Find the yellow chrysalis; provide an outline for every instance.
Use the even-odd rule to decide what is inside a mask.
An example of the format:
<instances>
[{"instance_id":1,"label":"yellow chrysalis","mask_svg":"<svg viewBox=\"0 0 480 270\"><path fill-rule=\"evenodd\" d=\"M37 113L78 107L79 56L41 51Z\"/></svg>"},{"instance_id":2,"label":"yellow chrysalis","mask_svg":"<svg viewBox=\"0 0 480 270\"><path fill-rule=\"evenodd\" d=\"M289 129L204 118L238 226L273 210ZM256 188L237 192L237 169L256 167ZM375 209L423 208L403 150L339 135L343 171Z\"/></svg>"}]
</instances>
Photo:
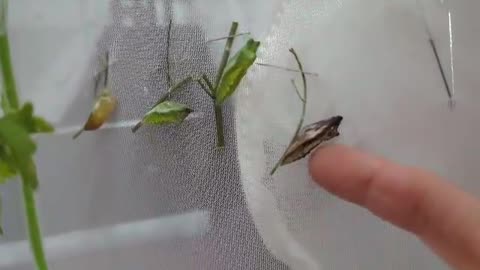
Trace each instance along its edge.
<instances>
[{"instance_id":1,"label":"yellow chrysalis","mask_svg":"<svg viewBox=\"0 0 480 270\"><path fill-rule=\"evenodd\" d=\"M93 108L89 116L87 121L81 130L78 131L73 137L75 140L83 131L87 131L96 130L102 126L111 116L115 110L117 105L117 98L113 96L109 90L104 90L102 94L98 97L94 104Z\"/></svg>"}]
</instances>

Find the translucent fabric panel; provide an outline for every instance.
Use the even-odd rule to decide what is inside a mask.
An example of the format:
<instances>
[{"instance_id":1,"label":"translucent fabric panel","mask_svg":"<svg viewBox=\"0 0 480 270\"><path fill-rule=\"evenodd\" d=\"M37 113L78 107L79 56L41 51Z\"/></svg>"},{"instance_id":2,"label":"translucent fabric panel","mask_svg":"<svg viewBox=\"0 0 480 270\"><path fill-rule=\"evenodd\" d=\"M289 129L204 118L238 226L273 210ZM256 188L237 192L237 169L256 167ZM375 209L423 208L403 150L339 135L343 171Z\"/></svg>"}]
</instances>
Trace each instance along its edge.
<instances>
[{"instance_id":1,"label":"translucent fabric panel","mask_svg":"<svg viewBox=\"0 0 480 270\"><path fill-rule=\"evenodd\" d=\"M309 77L307 123L338 114L345 117L337 143L353 145L403 163L432 169L479 196L476 166L480 157L475 139L480 131L476 123L478 90L478 57L474 53L480 42L476 29L478 4L462 2L442 3L424 0L424 10L414 1L301 0L289 1L219 1L91 1L17 0L10 3L9 29L14 63L22 98L33 101L39 114L54 122L57 130L54 135L38 136L39 148L36 156L41 184L37 195L47 254L52 269L166 269L447 269L445 265L413 237L372 217L367 212L333 197L312 183L306 168L306 160L281 168L273 178L268 173L285 148L300 115L300 104L290 83L297 74L255 65L224 110L227 147L222 150L215 149L215 128L212 102L195 83L173 98L192 107L195 113L180 126L145 127L132 135L130 128L167 89L167 22L173 20L169 56L173 81L178 81L189 75L199 76L204 73L213 79L225 42L206 43L208 39L225 36L233 19L240 23L240 32L248 32L262 43L257 62L296 67L287 48L295 47L308 71L319 73L319 77ZM4 203L5 237L0 240L0 269L34 269L25 237L19 187L13 182L1 187ZM75 142L70 138L86 119L94 98L93 77L101 68L100 59L107 50L111 55L110 71L113 94L119 98L119 107L111 121L99 131L83 133ZM455 89L456 107L452 110L429 43L426 28L435 40L451 87ZM454 55L455 84L451 79L451 47ZM236 40L234 50L249 38L244 35Z\"/></svg>"},{"instance_id":2,"label":"translucent fabric panel","mask_svg":"<svg viewBox=\"0 0 480 270\"><path fill-rule=\"evenodd\" d=\"M294 47L299 53L306 70L319 73L319 78L309 78L306 123L310 123L336 115L344 116L340 138L333 142L352 145L402 163L431 169L478 195L480 188L476 180L479 155L475 140L480 131L476 123L479 92L464 84L478 80L457 72L456 87L456 107L450 108L444 84L429 42L428 30L437 44L442 64L448 73L451 66L449 12L453 22L464 20L466 5L461 3L451 6L431 2L425 3L425 12L420 12L416 1L346 1L301 1L286 2L278 23L267 37L260 57L262 62L274 62L280 65L296 67L288 48ZM311 181L307 169L307 160L280 168L273 177L268 173L281 156L292 136L301 114L301 104L290 81L294 77L277 70L258 68L251 75L246 88L237 98L237 126L242 179L248 204L261 235L271 251L294 269L448 269L445 265L413 237L372 216L366 211L329 195ZM454 48L454 64L462 70L475 62L459 58L468 54L463 48L478 38L473 35L473 25L459 30L452 28L453 35L460 45ZM451 71L447 76L452 86ZM342 170L342 164L338 164L338 170Z\"/></svg>"}]
</instances>

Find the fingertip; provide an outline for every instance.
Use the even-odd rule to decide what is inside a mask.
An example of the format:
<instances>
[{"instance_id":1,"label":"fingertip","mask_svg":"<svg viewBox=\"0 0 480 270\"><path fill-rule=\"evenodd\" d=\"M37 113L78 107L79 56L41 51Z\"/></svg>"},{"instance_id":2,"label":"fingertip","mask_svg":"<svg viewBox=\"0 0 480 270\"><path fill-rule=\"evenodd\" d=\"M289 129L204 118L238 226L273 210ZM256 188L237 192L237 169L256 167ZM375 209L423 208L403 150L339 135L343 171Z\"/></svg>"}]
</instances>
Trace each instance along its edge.
<instances>
[{"instance_id":1,"label":"fingertip","mask_svg":"<svg viewBox=\"0 0 480 270\"><path fill-rule=\"evenodd\" d=\"M319 148L313 153L309 163L309 170L313 180L328 191L349 201L358 202L362 199L363 193L372 174L380 165L380 160L366 154L360 151L350 147L342 145L332 145Z\"/></svg>"},{"instance_id":2,"label":"fingertip","mask_svg":"<svg viewBox=\"0 0 480 270\"><path fill-rule=\"evenodd\" d=\"M334 171L340 164L338 164L339 159L344 159L341 157L347 155L349 150L348 148L342 145L330 145L328 146L320 147L314 151L309 161L309 171L314 181L321 185L322 185L324 181L328 181Z\"/></svg>"},{"instance_id":3,"label":"fingertip","mask_svg":"<svg viewBox=\"0 0 480 270\"><path fill-rule=\"evenodd\" d=\"M370 155L346 146L335 145L318 148L312 155L309 164L309 171L314 181L332 194L363 207L379 217L415 234L441 255L445 257L451 265L460 266L459 269L478 269L462 267L467 265L478 265L478 259L480 254L478 232L480 225L480 202L474 197L460 190L432 173L419 169L404 166Z\"/></svg>"}]
</instances>

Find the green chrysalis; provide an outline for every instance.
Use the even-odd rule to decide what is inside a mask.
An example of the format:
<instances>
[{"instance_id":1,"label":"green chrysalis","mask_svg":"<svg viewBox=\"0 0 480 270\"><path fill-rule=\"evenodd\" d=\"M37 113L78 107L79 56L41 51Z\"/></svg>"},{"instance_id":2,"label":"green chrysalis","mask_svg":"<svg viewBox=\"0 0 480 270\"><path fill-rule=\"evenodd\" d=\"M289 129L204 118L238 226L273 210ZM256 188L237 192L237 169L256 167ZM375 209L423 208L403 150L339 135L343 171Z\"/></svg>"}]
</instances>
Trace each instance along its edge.
<instances>
[{"instance_id":1,"label":"green chrysalis","mask_svg":"<svg viewBox=\"0 0 480 270\"><path fill-rule=\"evenodd\" d=\"M222 104L226 99L232 95L237 88L239 84L246 74L251 65L253 64L257 57L256 53L260 45L260 42L250 39L228 62L217 90L216 93L216 104Z\"/></svg>"},{"instance_id":2,"label":"green chrysalis","mask_svg":"<svg viewBox=\"0 0 480 270\"><path fill-rule=\"evenodd\" d=\"M132 129L132 132L135 133L145 122L145 118L149 113L154 111L159 105L160 107L158 108L162 109L166 102L167 102L172 95L176 92L180 91L183 87L184 86L193 80L191 76L188 77L179 82L175 85L169 88L169 89L155 104L150 111L145 114L143 120L138 122ZM185 105L179 104L180 105L184 106ZM162 104L164 104L164 105L160 106Z\"/></svg>"},{"instance_id":3,"label":"green chrysalis","mask_svg":"<svg viewBox=\"0 0 480 270\"><path fill-rule=\"evenodd\" d=\"M171 101L164 101L156 106L148 112L145 115L142 122L146 124L157 125L174 124L178 124L182 123L185 119L192 111L191 109L186 106L182 104Z\"/></svg>"}]
</instances>

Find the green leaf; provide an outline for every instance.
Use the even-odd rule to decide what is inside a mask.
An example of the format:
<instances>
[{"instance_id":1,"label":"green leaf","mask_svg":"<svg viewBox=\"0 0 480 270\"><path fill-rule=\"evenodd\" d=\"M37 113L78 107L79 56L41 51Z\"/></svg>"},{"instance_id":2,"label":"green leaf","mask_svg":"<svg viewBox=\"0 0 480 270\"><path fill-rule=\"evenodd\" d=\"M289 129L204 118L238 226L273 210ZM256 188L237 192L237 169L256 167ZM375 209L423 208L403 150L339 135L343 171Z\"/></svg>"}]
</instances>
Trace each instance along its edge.
<instances>
[{"instance_id":1,"label":"green leaf","mask_svg":"<svg viewBox=\"0 0 480 270\"><path fill-rule=\"evenodd\" d=\"M0 184L3 184L9 180L16 176L17 172L15 168L11 166L6 162L2 161L0 161Z\"/></svg>"},{"instance_id":2,"label":"green leaf","mask_svg":"<svg viewBox=\"0 0 480 270\"><path fill-rule=\"evenodd\" d=\"M30 103L25 103L18 111L14 111L6 115L6 118L10 119L19 125L20 125L26 130L30 133L33 133L35 129L35 124L33 118L33 105Z\"/></svg>"},{"instance_id":3,"label":"green leaf","mask_svg":"<svg viewBox=\"0 0 480 270\"><path fill-rule=\"evenodd\" d=\"M251 65L253 64L257 57L256 53L260 44L260 42L250 39L228 62L218 88L216 92L216 103L221 104L229 97L233 94L241 81L246 74Z\"/></svg>"},{"instance_id":4,"label":"green leaf","mask_svg":"<svg viewBox=\"0 0 480 270\"><path fill-rule=\"evenodd\" d=\"M33 105L27 101L19 111L15 111L8 113L5 117L18 124L22 126L26 130L30 133L50 133L54 131L54 127L42 118L33 115Z\"/></svg>"},{"instance_id":5,"label":"green leaf","mask_svg":"<svg viewBox=\"0 0 480 270\"><path fill-rule=\"evenodd\" d=\"M54 127L48 122L44 119L40 117L36 116L34 116L35 132L36 133L50 133L54 132Z\"/></svg>"},{"instance_id":6,"label":"green leaf","mask_svg":"<svg viewBox=\"0 0 480 270\"><path fill-rule=\"evenodd\" d=\"M2 145L0 147L0 184L3 184L17 175L17 171L16 168L15 163L11 154L6 146Z\"/></svg>"},{"instance_id":7,"label":"green leaf","mask_svg":"<svg viewBox=\"0 0 480 270\"><path fill-rule=\"evenodd\" d=\"M0 147L0 184L20 173L23 179L35 190L38 186L38 182L36 168L33 159L33 155L36 149L35 143L30 138L29 133L52 132L53 128L50 124L43 119L33 115L33 105L30 103L25 103L23 107L17 111L12 111L0 119L0 141L2 144Z\"/></svg>"},{"instance_id":8,"label":"green leaf","mask_svg":"<svg viewBox=\"0 0 480 270\"><path fill-rule=\"evenodd\" d=\"M143 121L144 123L151 124L161 125L168 124L177 124L182 123L187 116L193 111L186 106L182 104L170 101L165 101L157 105L144 116Z\"/></svg>"},{"instance_id":9,"label":"green leaf","mask_svg":"<svg viewBox=\"0 0 480 270\"><path fill-rule=\"evenodd\" d=\"M7 153L11 153L11 159L3 160L5 162L10 164L15 164L15 168L17 169L24 180L35 190L38 186L38 182L35 165L33 161L33 155L36 150L36 146L30 137L27 130L25 129L23 125L16 122L11 118L6 116L0 119L0 140L3 146L8 148Z\"/></svg>"}]
</instances>

